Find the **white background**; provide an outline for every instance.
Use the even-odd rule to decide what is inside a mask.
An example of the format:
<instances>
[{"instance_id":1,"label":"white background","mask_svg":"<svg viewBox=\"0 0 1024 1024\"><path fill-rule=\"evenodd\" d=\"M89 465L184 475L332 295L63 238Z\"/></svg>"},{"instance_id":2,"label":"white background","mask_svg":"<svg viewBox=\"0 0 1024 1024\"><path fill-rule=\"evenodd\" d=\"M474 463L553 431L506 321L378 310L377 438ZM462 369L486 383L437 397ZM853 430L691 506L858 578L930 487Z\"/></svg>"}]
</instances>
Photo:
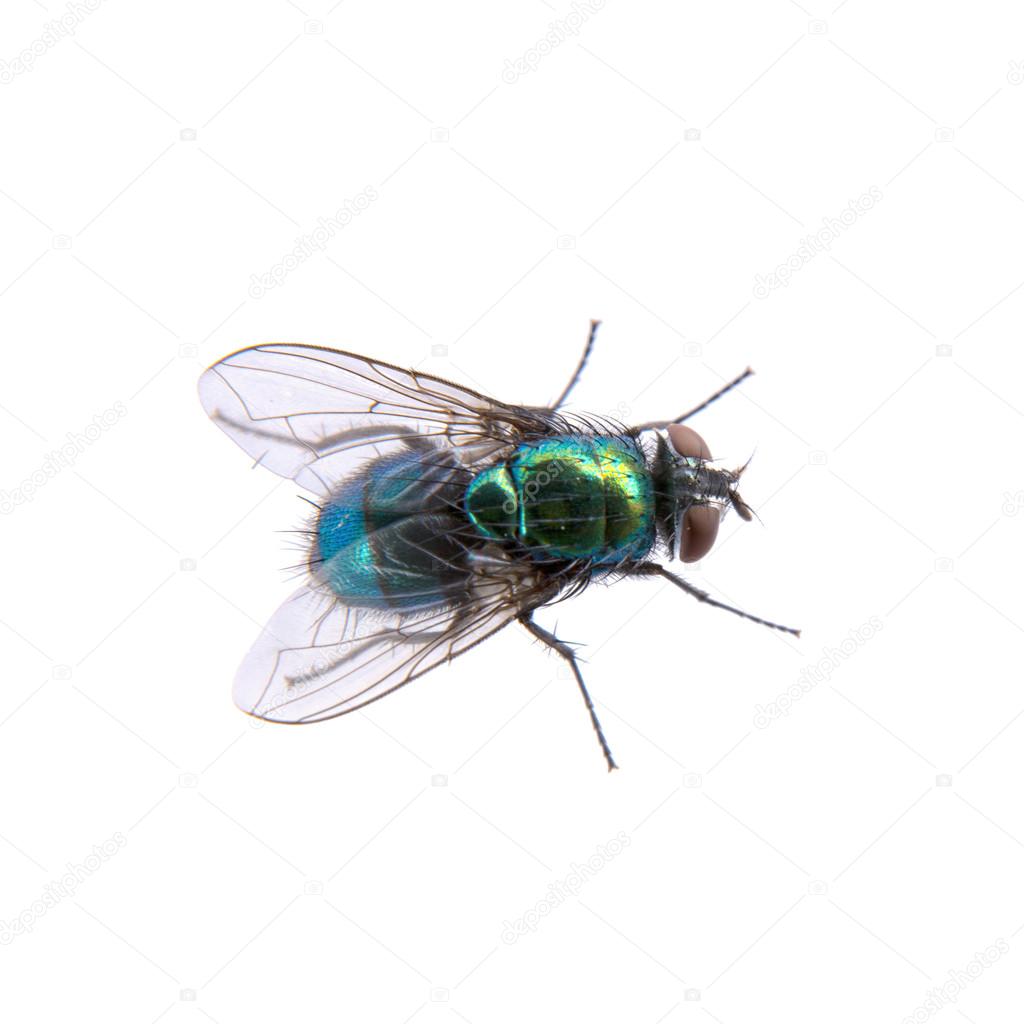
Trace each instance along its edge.
<instances>
[{"instance_id":1,"label":"white background","mask_svg":"<svg viewBox=\"0 0 1024 1024\"><path fill-rule=\"evenodd\" d=\"M849 1022L942 1019L995 1024L1018 1018L1024 958L1024 696L1021 677L1022 415L1024 15L1008 4L607 2L560 42L564 3L111 0L73 15L74 35L37 43L66 8L54 0L5 0L0 25L0 340L0 566L0 780L0 982L4 1015L15 1021L426 1021ZM678 414L751 363L758 375L694 422L728 466L753 457L743 488L763 523L727 520L720 545L692 578L746 609L804 628L799 642L699 606L666 585L625 581L538 616L583 649L586 675L622 771L607 774L574 684L551 656L516 628L360 714L307 728L255 727L230 704L230 677L259 627L290 590L288 530L305 518L295 486L256 468L201 414L194 382L208 363L260 340L340 346L453 378L514 402L551 401L574 366L591 316L605 321L577 405L635 421ZM257 299L250 288L319 223L370 187L378 197L318 252ZM809 260L798 255L802 240L874 187L882 198ZM81 868L74 895L50 887L106 841L115 852ZM794 256L790 283L758 298L754 283ZM75 457L56 467L49 453L68 443ZM36 42L32 68L12 63ZM944 983L953 1002L925 1002ZM998 942L994 963L969 966Z\"/></svg>"}]
</instances>

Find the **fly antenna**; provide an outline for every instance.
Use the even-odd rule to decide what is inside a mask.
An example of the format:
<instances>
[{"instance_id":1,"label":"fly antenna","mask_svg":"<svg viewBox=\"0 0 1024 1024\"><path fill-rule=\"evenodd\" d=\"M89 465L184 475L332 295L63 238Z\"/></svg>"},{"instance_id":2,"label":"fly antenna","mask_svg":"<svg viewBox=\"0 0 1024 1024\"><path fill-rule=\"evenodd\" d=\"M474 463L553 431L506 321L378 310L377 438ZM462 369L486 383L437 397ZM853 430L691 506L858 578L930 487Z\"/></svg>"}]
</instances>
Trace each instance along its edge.
<instances>
[{"instance_id":1,"label":"fly antenna","mask_svg":"<svg viewBox=\"0 0 1024 1024\"><path fill-rule=\"evenodd\" d=\"M750 507L739 494L736 490L732 489L728 492L729 499L732 506L739 516L745 521L751 521L756 515Z\"/></svg>"},{"instance_id":2,"label":"fly antenna","mask_svg":"<svg viewBox=\"0 0 1024 1024\"><path fill-rule=\"evenodd\" d=\"M745 521L750 521L756 517L758 521L763 523L734 487L729 490L728 495L732 506L740 517ZM738 483L753 458L753 451L744 464L732 473L733 483Z\"/></svg>"}]
</instances>

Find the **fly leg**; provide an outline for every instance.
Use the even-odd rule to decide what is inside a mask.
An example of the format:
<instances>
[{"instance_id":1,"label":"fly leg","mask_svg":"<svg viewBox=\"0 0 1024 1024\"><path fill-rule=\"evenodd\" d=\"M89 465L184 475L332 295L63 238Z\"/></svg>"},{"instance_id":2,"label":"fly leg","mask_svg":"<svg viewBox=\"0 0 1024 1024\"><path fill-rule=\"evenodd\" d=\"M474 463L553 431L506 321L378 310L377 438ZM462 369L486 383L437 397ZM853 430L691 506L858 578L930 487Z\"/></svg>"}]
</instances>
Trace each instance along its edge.
<instances>
[{"instance_id":1,"label":"fly leg","mask_svg":"<svg viewBox=\"0 0 1024 1024\"><path fill-rule=\"evenodd\" d=\"M654 421L643 424L635 429L641 430L663 429L670 424L679 424L684 422L709 406L715 401L734 388L754 372L749 366L738 376L726 384L707 399L685 413L672 420Z\"/></svg>"},{"instance_id":2,"label":"fly leg","mask_svg":"<svg viewBox=\"0 0 1024 1024\"><path fill-rule=\"evenodd\" d=\"M520 616L519 620L528 631L567 661L574 675L589 713L591 721L610 771L617 768L596 713L594 706L583 679L574 651L556 636L533 621L531 611Z\"/></svg>"},{"instance_id":3,"label":"fly leg","mask_svg":"<svg viewBox=\"0 0 1024 1024\"><path fill-rule=\"evenodd\" d=\"M707 593L657 563L638 563L629 570L629 575L646 576L659 576L667 580L700 602L725 610L747 620L799 637L800 630L773 622L748 613L713 598Z\"/></svg>"},{"instance_id":4,"label":"fly leg","mask_svg":"<svg viewBox=\"0 0 1024 1024\"><path fill-rule=\"evenodd\" d=\"M589 332L584 351L570 380L559 397L551 407L552 412L562 406L573 388L578 382L592 350L595 341L597 329L600 324L599 320L591 320Z\"/></svg>"}]
</instances>

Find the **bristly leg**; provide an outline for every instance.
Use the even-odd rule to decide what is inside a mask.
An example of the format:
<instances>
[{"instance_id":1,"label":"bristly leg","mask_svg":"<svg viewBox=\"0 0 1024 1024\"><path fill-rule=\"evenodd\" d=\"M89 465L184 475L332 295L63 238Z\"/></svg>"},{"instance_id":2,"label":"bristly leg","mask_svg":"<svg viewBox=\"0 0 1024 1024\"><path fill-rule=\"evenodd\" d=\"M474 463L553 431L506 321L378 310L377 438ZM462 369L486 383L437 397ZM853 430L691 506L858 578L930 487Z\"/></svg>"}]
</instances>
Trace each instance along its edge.
<instances>
[{"instance_id":1,"label":"bristly leg","mask_svg":"<svg viewBox=\"0 0 1024 1024\"><path fill-rule=\"evenodd\" d=\"M718 399L734 388L755 372L748 366L742 373L721 388L704 401L683 414L672 420L656 421L645 423L634 429L640 430L663 429L670 424L679 424L684 422L705 409Z\"/></svg>"},{"instance_id":2,"label":"bristly leg","mask_svg":"<svg viewBox=\"0 0 1024 1024\"><path fill-rule=\"evenodd\" d=\"M589 713L591 720L610 772L618 767L614 760L596 713L594 706L579 669L575 654L569 646L532 620L532 612L519 616L519 620L530 633L566 660L572 670Z\"/></svg>"},{"instance_id":3,"label":"bristly leg","mask_svg":"<svg viewBox=\"0 0 1024 1024\"><path fill-rule=\"evenodd\" d=\"M628 575L643 576L659 576L666 579L698 601L729 612L737 616L785 633L800 637L801 631L751 614L715 599L705 592L656 563L638 563L628 570Z\"/></svg>"},{"instance_id":4,"label":"bristly leg","mask_svg":"<svg viewBox=\"0 0 1024 1024\"><path fill-rule=\"evenodd\" d=\"M601 322L597 320L591 320L589 332L584 351L570 380L559 397L551 407L552 412L559 409L564 403L572 389L578 382L592 350L595 342L597 330Z\"/></svg>"}]
</instances>

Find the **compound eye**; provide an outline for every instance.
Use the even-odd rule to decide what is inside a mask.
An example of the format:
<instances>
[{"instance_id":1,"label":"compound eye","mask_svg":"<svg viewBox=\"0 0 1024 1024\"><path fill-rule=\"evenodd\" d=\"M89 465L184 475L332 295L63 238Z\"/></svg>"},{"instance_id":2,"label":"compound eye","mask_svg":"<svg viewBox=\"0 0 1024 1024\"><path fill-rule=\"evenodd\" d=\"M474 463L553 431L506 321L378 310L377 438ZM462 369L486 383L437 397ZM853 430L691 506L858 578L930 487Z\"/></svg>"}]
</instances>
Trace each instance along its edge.
<instances>
[{"instance_id":1,"label":"compound eye","mask_svg":"<svg viewBox=\"0 0 1024 1024\"><path fill-rule=\"evenodd\" d=\"M679 557L682 562L696 562L705 556L712 548L717 538L721 513L716 505L693 505L684 513L680 526L680 540ZM704 439L694 430L682 424L670 424L667 429L670 444L680 456L708 461L713 457Z\"/></svg>"},{"instance_id":2,"label":"compound eye","mask_svg":"<svg viewBox=\"0 0 1024 1024\"><path fill-rule=\"evenodd\" d=\"M682 519L680 535L680 560L687 563L699 561L711 550L717 538L720 519L720 509L714 505L694 505L687 509Z\"/></svg>"},{"instance_id":3,"label":"compound eye","mask_svg":"<svg viewBox=\"0 0 1024 1024\"><path fill-rule=\"evenodd\" d=\"M667 428L668 437L671 445L678 454L685 457L708 460L712 458L710 451L705 441L697 432L682 424L670 424Z\"/></svg>"}]
</instances>

